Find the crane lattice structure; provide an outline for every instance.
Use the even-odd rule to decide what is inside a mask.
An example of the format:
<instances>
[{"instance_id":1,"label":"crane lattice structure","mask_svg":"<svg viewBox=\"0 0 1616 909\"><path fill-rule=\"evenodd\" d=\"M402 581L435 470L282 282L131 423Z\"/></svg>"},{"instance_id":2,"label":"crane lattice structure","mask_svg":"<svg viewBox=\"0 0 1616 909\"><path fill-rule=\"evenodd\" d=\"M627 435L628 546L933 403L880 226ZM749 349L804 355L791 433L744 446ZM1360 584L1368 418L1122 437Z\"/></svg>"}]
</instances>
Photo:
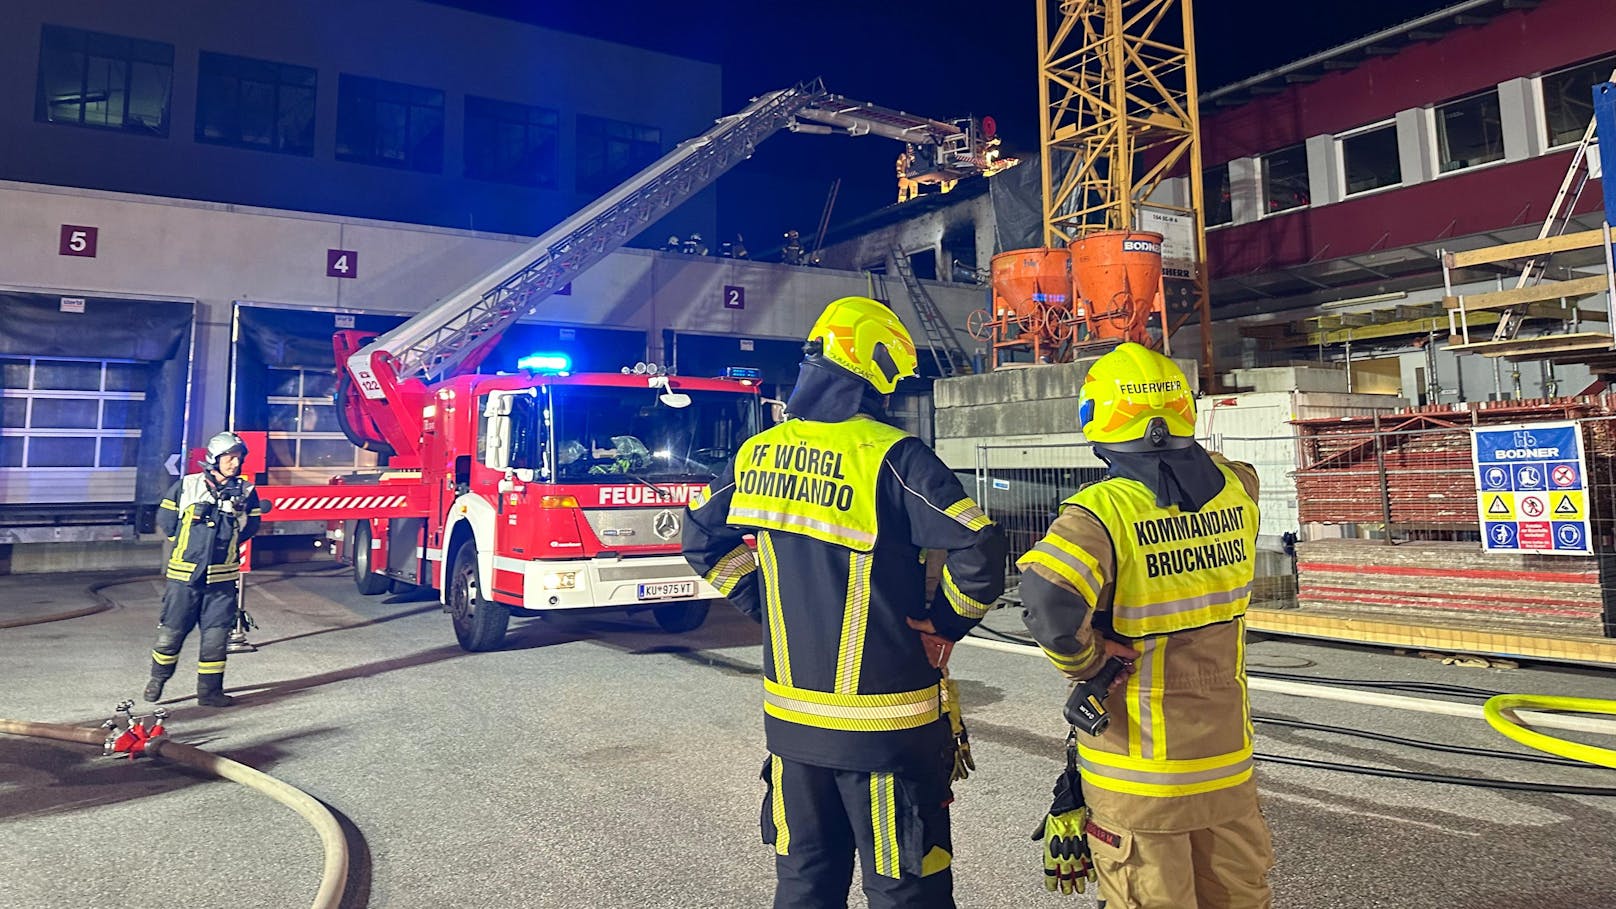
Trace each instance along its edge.
<instances>
[{"instance_id":1,"label":"crane lattice structure","mask_svg":"<svg viewBox=\"0 0 1616 909\"><path fill-rule=\"evenodd\" d=\"M1196 268L1192 268L1195 304L1162 331L1169 333L1196 316L1202 324L1203 370L1211 366L1201 157L1192 0L1035 0L1038 10L1044 246L1061 247L1093 230L1140 229L1139 208L1170 176L1189 175L1189 206L1150 202L1152 208L1192 216Z\"/></svg>"}]
</instances>

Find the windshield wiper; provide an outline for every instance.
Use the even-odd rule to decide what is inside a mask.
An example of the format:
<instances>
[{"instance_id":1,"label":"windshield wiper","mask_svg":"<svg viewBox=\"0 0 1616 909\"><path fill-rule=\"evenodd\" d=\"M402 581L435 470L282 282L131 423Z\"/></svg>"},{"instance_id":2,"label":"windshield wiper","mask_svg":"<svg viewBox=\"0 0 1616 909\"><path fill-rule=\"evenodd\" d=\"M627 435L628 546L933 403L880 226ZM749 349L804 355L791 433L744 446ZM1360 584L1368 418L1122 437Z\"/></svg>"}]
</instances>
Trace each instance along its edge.
<instances>
[{"instance_id":1,"label":"windshield wiper","mask_svg":"<svg viewBox=\"0 0 1616 909\"><path fill-rule=\"evenodd\" d=\"M658 486L639 474L631 471L623 471L619 475L627 477L635 481L640 483L653 491L657 496L659 500L666 500L671 501L673 498L673 493Z\"/></svg>"}]
</instances>

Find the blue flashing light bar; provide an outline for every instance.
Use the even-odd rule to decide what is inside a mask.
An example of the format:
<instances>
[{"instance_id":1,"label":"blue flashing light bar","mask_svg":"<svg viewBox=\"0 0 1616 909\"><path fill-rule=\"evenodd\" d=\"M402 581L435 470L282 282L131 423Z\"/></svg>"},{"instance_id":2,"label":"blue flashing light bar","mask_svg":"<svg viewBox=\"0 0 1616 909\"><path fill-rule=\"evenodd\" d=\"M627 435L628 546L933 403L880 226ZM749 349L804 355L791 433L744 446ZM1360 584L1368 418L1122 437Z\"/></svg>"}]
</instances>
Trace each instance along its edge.
<instances>
[{"instance_id":1,"label":"blue flashing light bar","mask_svg":"<svg viewBox=\"0 0 1616 909\"><path fill-rule=\"evenodd\" d=\"M518 369L545 374L564 374L571 371L572 363L570 356L563 353L534 353L520 359L517 364Z\"/></svg>"},{"instance_id":2,"label":"blue flashing light bar","mask_svg":"<svg viewBox=\"0 0 1616 909\"><path fill-rule=\"evenodd\" d=\"M724 378L745 380L760 381L763 377L761 368L749 367L727 366L723 374Z\"/></svg>"}]
</instances>

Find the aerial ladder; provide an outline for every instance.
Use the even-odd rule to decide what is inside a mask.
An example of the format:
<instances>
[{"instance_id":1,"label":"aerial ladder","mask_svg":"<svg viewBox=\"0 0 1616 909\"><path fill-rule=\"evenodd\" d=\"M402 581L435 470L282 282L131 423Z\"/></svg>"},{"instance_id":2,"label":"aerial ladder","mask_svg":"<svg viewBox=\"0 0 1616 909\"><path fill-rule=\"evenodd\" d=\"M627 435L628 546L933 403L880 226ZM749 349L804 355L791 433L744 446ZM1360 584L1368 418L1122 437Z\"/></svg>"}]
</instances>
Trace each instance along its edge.
<instances>
[{"instance_id":1,"label":"aerial ladder","mask_svg":"<svg viewBox=\"0 0 1616 909\"><path fill-rule=\"evenodd\" d=\"M686 142L540 236L511 259L381 336L341 331L334 341L339 363L338 414L346 435L359 447L392 455L394 467L412 467L430 384L474 369L505 330L519 319L537 311L538 304L751 155L758 144L781 129L815 134L880 135L924 149L937 173L952 179L984 172L991 164L986 141L970 121L942 122L828 93L817 80L760 96L739 113L719 119L712 129ZM921 313L929 336L942 321L934 307Z\"/></svg>"}]
</instances>

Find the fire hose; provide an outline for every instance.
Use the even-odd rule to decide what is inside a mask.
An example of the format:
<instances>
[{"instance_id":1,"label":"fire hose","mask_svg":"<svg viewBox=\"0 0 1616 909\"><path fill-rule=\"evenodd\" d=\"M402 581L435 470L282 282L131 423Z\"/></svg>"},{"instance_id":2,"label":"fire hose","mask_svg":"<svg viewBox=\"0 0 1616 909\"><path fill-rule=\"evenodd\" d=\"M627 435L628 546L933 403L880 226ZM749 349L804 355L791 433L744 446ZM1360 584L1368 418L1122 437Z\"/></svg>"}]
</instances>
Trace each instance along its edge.
<instances>
[{"instance_id":1,"label":"fire hose","mask_svg":"<svg viewBox=\"0 0 1616 909\"><path fill-rule=\"evenodd\" d=\"M349 858L347 841L337 820L319 800L284 782L246 765L201 749L159 736L144 742L143 753L244 785L279 802L298 813L314 827L324 845L324 863L322 879L310 909L338 909L347 881ZM0 719L0 733L102 746L105 729L4 719Z\"/></svg>"},{"instance_id":2,"label":"fire hose","mask_svg":"<svg viewBox=\"0 0 1616 909\"><path fill-rule=\"evenodd\" d=\"M1530 730L1505 715L1502 711L1524 708L1546 711L1566 711L1582 713L1616 714L1616 701L1590 698L1517 694L1504 694L1489 698L1483 705L1483 715L1489 725L1498 732L1525 746L1554 755L1604 767L1616 769L1616 750L1589 745Z\"/></svg>"}]
</instances>

